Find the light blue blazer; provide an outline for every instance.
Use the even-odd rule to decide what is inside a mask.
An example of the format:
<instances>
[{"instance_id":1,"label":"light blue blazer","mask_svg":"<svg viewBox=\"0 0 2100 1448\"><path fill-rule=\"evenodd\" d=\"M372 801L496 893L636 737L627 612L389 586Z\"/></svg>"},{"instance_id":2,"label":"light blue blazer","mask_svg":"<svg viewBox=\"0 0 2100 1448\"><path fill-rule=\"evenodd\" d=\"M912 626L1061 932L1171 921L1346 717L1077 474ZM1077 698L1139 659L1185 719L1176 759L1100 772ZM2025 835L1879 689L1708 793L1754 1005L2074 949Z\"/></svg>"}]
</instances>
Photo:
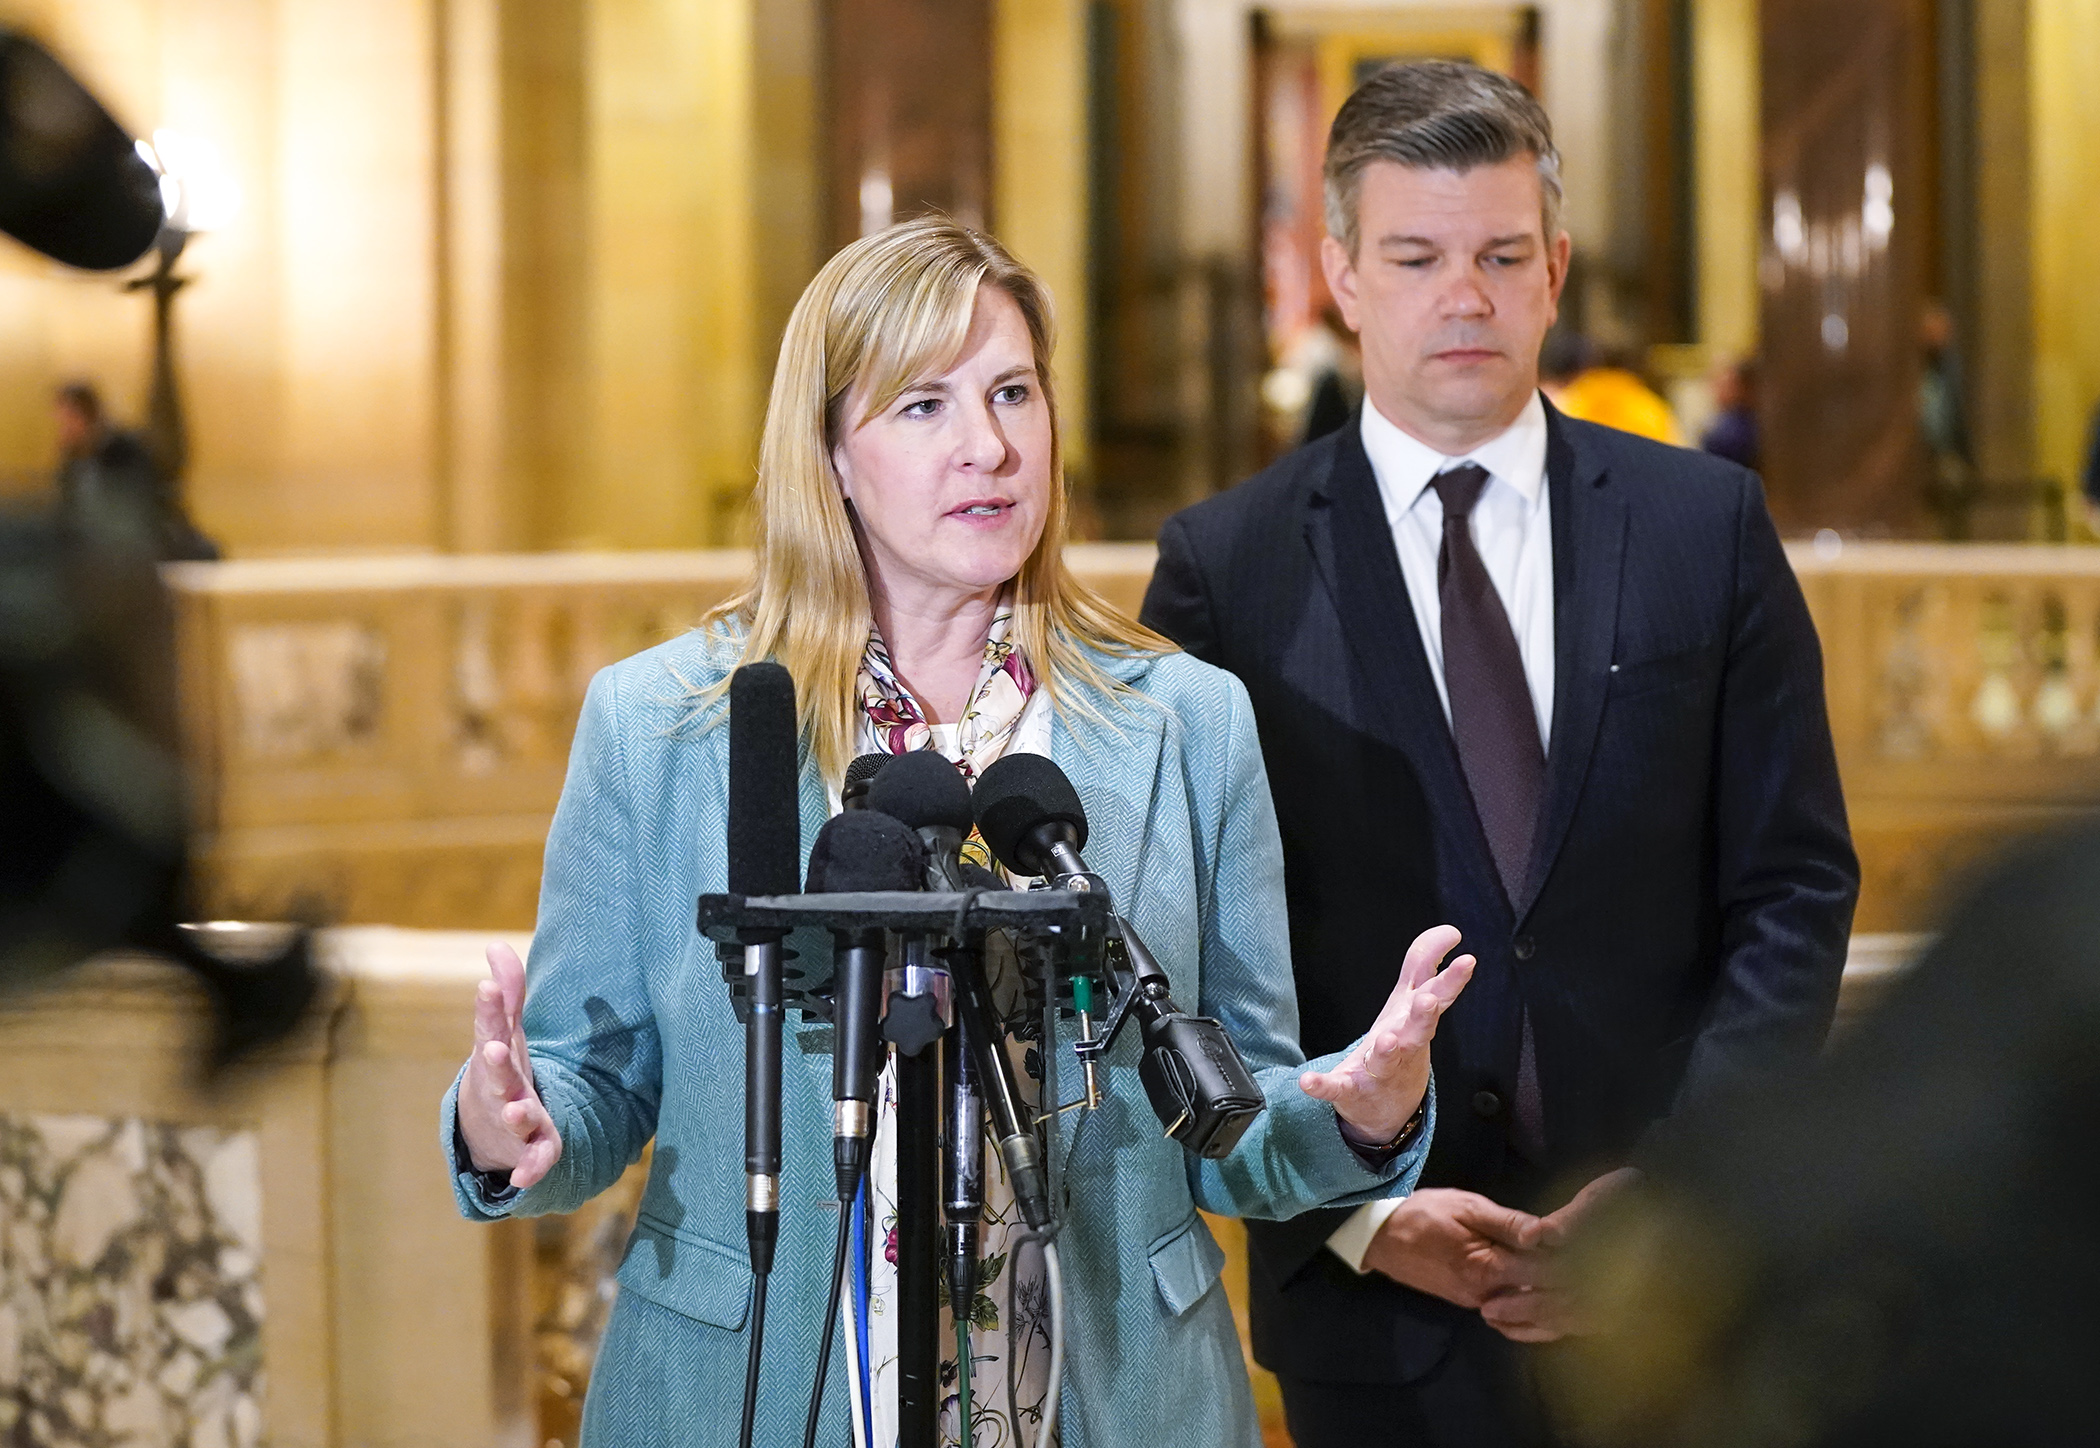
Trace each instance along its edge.
<instances>
[{"instance_id":1,"label":"light blue blazer","mask_svg":"<svg viewBox=\"0 0 2100 1448\"><path fill-rule=\"evenodd\" d=\"M1342 1141L1332 1108L1303 1094L1278 832L1246 692L1229 674L1181 654L1099 661L1141 697L1092 699L1109 724L1059 710L1051 753L1076 784L1090 818L1087 857L1169 974L1182 1007L1221 1019L1258 1078L1269 1105L1226 1160L1201 1161L1164 1136L1137 1080L1138 1032L1128 1030L1110 1057L1106 1101L1082 1134L1066 1129L1068 1224L1060 1240L1067 1285L1067 1365L1060 1417L1065 1448L1258 1448L1260 1438L1238 1340L1219 1278L1223 1256L1196 1211L1273 1218L1404 1194L1418 1176L1430 1133L1381 1173L1367 1169ZM591 1448L734 1445L741 1400L748 1284L743 1207L742 1045L712 946L695 932L694 897L724 889L727 739L721 712L695 718L689 689L715 685L736 662L733 638L696 632L603 670L588 692L548 845L524 1019L538 1086L565 1143L558 1166L532 1189L493 1199L453 1151L457 1085L443 1103L441 1128L463 1214L478 1219L570 1211L611 1184L655 1137L650 1179L618 1279L622 1290L589 1387L583 1438ZM815 1358L833 1235L829 1028L790 1014L785 1054L782 1236L772 1285L756 1442L799 1443ZM821 1442L850 1443L844 1347L834 1351ZM805 759L799 794L804 855L829 812L825 783ZM1069 1100L1080 1084L1067 1039L1061 1042L1059 1089Z\"/></svg>"}]
</instances>

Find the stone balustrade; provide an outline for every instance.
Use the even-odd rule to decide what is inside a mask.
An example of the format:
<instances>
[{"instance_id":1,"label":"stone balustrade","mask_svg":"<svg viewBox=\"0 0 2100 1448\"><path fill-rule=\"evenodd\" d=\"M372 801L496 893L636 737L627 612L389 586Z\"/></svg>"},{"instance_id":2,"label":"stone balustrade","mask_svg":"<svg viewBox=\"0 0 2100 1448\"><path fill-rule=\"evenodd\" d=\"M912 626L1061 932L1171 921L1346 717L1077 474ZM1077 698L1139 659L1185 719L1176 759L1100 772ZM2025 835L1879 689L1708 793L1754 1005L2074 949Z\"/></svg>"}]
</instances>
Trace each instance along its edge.
<instances>
[{"instance_id":1,"label":"stone balustrade","mask_svg":"<svg viewBox=\"0 0 2100 1448\"><path fill-rule=\"evenodd\" d=\"M720 551L611 554L436 555L175 565L169 572L180 602L185 715L205 884L218 913L264 918L311 910L331 920L416 926L530 928L542 848L582 693L596 668L683 630L743 581L748 555ZM1982 855L2024 835L2085 816L2100 802L2100 548L1854 543L1789 548L1823 638L1832 721L1864 868L1861 930L1917 930L1935 919L1950 885ZM1149 545L1074 545L1074 570L1126 609L1136 610L1153 562Z\"/></svg>"},{"instance_id":2,"label":"stone balustrade","mask_svg":"<svg viewBox=\"0 0 2100 1448\"><path fill-rule=\"evenodd\" d=\"M1919 929L1937 920L1966 873L1990 855L2024 837L2078 822L2100 806L2100 548L2059 546L1852 543L1789 548L1823 641L1831 721L1864 877L1857 929Z\"/></svg>"},{"instance_id":3,"label":"stone balustrade","mask_svg":"<svg viewBox=\"0 0 2100 1448\"><path fill-rule=\"evenodd\" d=\"M308 917L409 926L530 928L535 914L541 852L584 691L598 668L682 632L743 583L749 555L726 550L667 553L388 556L171 565L167 572L178 600L183 712L203 878L216 915L250 918ZM1120 605L1136 611L1153 558L1147 546L1081 545L1071 550L1075 566Z\"/></svg>"}]
</instances>

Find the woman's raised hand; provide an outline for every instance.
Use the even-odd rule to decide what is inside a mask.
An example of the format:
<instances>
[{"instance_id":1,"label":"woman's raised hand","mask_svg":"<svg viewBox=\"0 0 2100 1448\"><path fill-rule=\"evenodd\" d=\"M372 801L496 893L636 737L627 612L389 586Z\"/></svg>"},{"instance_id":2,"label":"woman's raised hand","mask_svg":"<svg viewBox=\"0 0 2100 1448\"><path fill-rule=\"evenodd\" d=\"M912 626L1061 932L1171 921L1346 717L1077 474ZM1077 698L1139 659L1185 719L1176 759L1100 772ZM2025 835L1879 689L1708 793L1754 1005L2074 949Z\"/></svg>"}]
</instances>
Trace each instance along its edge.
<instances>
[{"instance_id":1,"label":"woman's raised hand","mask_svg":"<svg viewBox=\"0 0 2100 1448\"><path fill-rule=\"evenodd\" d=\"M521 1021L525 991L524 968L514 950L500 942L487 948L491 979L477 986L474 1047L461 1084L458 1105L459 1124L475 1170L485 1172L509 1170L513 1187L523 1189L541 1180L561 1157L562 1141L537 1092Z\"/></svg>"},{"instance_id":2,"label":"woman's raised hand","mask_svg":"<svg viewBox=\"0 0 2100 1448\"><path fill-rule=\"evenodd\" d=\"M1397 1136L1421 1102L1429 1082L1430 1046L1440 1017L1469 981L1476 961L1471 955L1460 956L1439 973L1437 967L1462 938L1457 928L1442 924L1420 934L1407 951L1398 980L1385 1006L1358 1046L1330 1072L1303 1072L1299 1082L1305 1093L1331 1103L1354 1138L1367 1144L1385 1143Z\"/></svg>"}]
</instances>

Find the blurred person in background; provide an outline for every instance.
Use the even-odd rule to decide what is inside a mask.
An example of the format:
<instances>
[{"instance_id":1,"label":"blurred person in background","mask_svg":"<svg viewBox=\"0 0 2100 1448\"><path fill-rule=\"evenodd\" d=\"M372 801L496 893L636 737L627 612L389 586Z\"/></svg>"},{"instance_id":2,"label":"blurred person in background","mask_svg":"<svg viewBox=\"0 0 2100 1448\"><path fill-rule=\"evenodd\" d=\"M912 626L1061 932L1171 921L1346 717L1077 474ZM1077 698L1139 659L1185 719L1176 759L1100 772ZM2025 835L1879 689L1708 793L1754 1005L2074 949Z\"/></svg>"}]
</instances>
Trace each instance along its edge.
<instances>
[{"instance_id":1,"label":"blurred person in background","mask_svg":"<svg viewBox=\"0 0 2100 1448\"><path fill-rule=\"evenodd\" d=\"M1918 317L1917 340L1921 362L1918 389L1919 432L1931 460L1927 500L1939 518L1944 536L1959 539L1969 535L1969 511L1982 487L1973 463L1965 406L1964 375L1953 316L1940 301L1926 301Z\"/></svg>"},{"instance_id":2,"label":"blurred person in background","mask_svg":"<svg viewBox=\"0 0 2100 1448\"><path fill-rule=\"evenodd\" d=\"M60 456L56 477L58 518L62 527L75 535L94 535L116 530L136 530L150 551L163 561L218 559L218 546L196 529L147 443L136 433L113 426L106 417L100 396L94 385L77 380L63 385L54 396L54 413Z\"/></svg>"},{"instance_id":3,"label":"blurred person in background","mask_svg":"<svg viewBox=\"0 0 2100 1448\"><path fill-rule=\"evenodd\" d=\"M1679 446L1684 439L1672 407L1617 357L1608 356L1594 343L1578 334L1557 330L1549 334L1540 354L1539 369L1540 388L1564 415Z\"/></svg>"},{"instance_id":4,"label":"blurred person in background","mask_svg":"<svg viewBox=\"0 0 2100 1448\"><path fill-rule=\"evenodd\" d=\"M1759 364L1755 357L1746 357L1727 363L1715 373L1713 385L1717 413L1700 438L1701 449L1756 472L1761 466L1761 442L1759 416Z\"/></svg>"},{"instance_id":5,"label":"blurred person in background","mask_svg":"<svg viewBox=\"0 0 2100 1448\"><path fill-rule=\"evenodd\" d=\"M2089 525L2100 531L2100 502L2100 403L2096 403L2091 417L2088 446L2082 476L2082 491L2086 502Z\"/></svg>"},{"instance_id":6,"label":"blurred person in background","mask_svg":"<svg viewBox=\"0 0 2100 1448\"><path fill-rule=\"evenodd\" d=\"M1973 466L1966 414L1963 369L1952 315L1942 303L1928 300L1919 315L1918 342L1921 361L1919 392L1919 415L1925 440L1936 461L1965 470Z\"/></svg>"},{"instance_id":7,"label":"blurred person in background","mask_svg":"<svg viewBox=\"0 0 2100 1448\"><path fill-rule=\"evenodd\" d=\"M1362 400L1363 382L1361 350L1355 332L1349 328L1337 309L1331 303L1321 311L1317 332L1326 339L1326 361L1316 372L1300 444L1309 443L1348 424Z\"/></svg>"},{"instance_id":8,"label":"blurred person in background","mask_svg":"<svg viewBox=\"0 0 2100 1448\"><path fill-rule=\"evenodd\" d=\"M1571 1243L1564 1262L1591 1320L1548 1364L1547 1385L1580 1442L1606 1448L2072 1448L2100 1442L2100 1248L2094 1240L2100 1213L2100 918L2100 834L2089 832L2026 849L2001 865L1872 1013L1848 1028L1810 1073L1761 1099L1728 1100L1684 1117L1644 1160L1645 1180L1596 1213Z\"/></svg>"},{"instance_id":9,"label":"blurred person in background","mask_svg":"<svg viewBox=\"0 0 2100 1448\"><path fill-rule=\"evenodd\" d=\"M1721 459L1564 416L1539 393L1539 346L1555 317L1570 258L1550 118L1515 80L1469 65L1433 62L1381 70L1341 107L1328 141L1323 263L1331 292L1363 342L1367 402L1351 425L1165 523L1143 620L1246 682L1279 810L1290 912L1290 954L1308 1049L1344 1043L1380 987L1376 962L1421 923L1456 923L1479 965L1435 1040L1438 1131L1419 1191L1403 1201L1249 1224L1251 1323L1255 1358L1278 1375L1297 1448L1511 1448L1548 1439L1531 1379L1541 1347L1573 1326L1543 1250L1625 1179L1619 1170L1654 1124L1705 1095L1812 1059L1833 1016L1859 881L1831 742L1816 632L1753 475Z\"/></svg>"}]
</instances>

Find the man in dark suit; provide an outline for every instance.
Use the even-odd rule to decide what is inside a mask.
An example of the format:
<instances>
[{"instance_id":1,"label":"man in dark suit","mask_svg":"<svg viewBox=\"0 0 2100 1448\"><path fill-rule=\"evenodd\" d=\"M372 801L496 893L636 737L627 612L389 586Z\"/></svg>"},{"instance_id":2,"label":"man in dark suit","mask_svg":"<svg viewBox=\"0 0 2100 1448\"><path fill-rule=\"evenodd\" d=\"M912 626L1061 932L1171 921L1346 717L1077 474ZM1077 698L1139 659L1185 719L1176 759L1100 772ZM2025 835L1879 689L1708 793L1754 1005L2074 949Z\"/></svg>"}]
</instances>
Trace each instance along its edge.
<instances>
[{"instance_id":1,"label":"man in dark suit","mask_svg":"<svg viewBox=\"0 0 2100 1448\"><path fill-rule=\"evenodd\" d=\"M1550 1343L1576 1320L1553 1275L1551 1246L1611 1184L1643 1135L1685 1101L1813 1056L1833 1014L1858 883L1825 712L1818 639L1752 474L1724 461L1560 417L1537 394L1537 358L1567 271L1556 156L1544 110L1516 83L1470 66L1432 62L1382 71L1344 105L1329 140L1326 277L1363 348L1367 403L1350 425L1165 524L1144 621L1243 679L1251 692L1282 828L1303 1044L1312 1053L1345 1045L1382 1000L1395 950L1429 924L1452 921L1479 963L1434 1047L1438 1124L1422 1190L1398 1204L1250 1226L1254 1352L1280 1379L1298 1448L1416 1442L1482 1448L1541 1440L1522 1343Z\"/></svg>"}]
</instances>

